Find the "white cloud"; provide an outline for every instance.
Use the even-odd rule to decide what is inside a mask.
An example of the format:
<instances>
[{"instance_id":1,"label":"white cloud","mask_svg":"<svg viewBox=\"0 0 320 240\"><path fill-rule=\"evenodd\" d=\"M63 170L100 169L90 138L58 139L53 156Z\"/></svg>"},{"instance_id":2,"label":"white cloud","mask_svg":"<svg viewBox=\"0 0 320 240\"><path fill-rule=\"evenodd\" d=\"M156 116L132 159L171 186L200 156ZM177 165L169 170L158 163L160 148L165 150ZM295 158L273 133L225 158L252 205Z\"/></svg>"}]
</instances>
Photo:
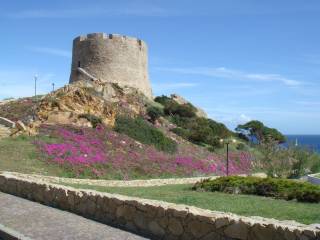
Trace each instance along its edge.
<instances>
[{"instance_id":1,"label":"white cloud","mask_svg":"<svg viewBox=\"0 0 320 240\"><path fill-rule=\"evenodd\" d=\"M27 47L29 50L34 52L47 54L57 56L69 58L71 58L71 52L66 50L54 48L44 47Z\"/></svg>"},{"instance_id":2,"label":"white cloud","mask_svg":"<svg viewBox=\"0 0 320 240\"><path fill-rule=\"evenodd\" d=\"M211 77L230 79L246 81L269 82L279 82L287 86L297 86L302 85L302 82L285 77L279 74L252 73L231 69L223 67L214 68L200 67L195 67L191 68L156 68L157 70L164 71L173 72L182 74L186 74L201 75Z\"/></svg>"}]
</instances>

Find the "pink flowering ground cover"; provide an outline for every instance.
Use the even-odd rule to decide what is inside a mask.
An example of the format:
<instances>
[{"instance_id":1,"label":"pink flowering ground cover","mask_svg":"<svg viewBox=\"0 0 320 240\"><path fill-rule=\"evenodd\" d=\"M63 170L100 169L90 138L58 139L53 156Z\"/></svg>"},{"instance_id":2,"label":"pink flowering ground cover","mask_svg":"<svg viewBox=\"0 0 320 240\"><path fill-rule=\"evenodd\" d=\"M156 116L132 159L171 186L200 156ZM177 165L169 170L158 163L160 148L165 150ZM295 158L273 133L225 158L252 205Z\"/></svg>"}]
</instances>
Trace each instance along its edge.
<instances>
[{"instance_id":1,"label":"pink flowering ground cover","mask_svg":"<svg viewBox=\"0 0 320 240\"><path fill-rule=\"evenodd\" d=\"M176 154L170 154L158 151L153 147L139 143L125 135L118 133L104 127L100 126L95 129L90 128L78 129L71 127L42 125L40 134L46 136L51 136L55 142L42 140L34 141L37 147L41 158L51 164L57 164L68 171L72 177L89 177L109 179L138 179L164 177L184 177L214 175L224 175L226 171L225 162L225 156L212 153L200 152L199 147L187 146L180 146ZM232 174L245 174L250 172L252 158L250 154L246 152L238 152L236 153L230 152L229 171Z\"/></svg>"}]
</instances>

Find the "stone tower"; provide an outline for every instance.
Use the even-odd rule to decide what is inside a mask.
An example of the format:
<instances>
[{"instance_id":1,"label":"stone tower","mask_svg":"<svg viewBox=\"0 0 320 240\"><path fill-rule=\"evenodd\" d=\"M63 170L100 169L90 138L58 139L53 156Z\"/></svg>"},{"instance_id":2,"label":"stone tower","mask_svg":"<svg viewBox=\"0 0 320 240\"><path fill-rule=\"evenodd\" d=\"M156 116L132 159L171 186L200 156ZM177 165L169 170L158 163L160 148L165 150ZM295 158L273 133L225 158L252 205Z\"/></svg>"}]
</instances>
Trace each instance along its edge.
<instances>
[{"instance_id":1,"label":"stone tower","mask_svg":"<svg viewBox=\"0 0 320 240\"><path fill-rule=\"evenodd\" d=\"M136 88L146 95L147 97L152 98L152 91L148 75L148 56L146 43L139 39L116 34L92 33L85 36L80 36L74 39L73 44L72 64L70 78L70 83L81 80L98 79L104 82L110 82L117 83L121 86L127 86Z\"/></svg>"}]
</instances>

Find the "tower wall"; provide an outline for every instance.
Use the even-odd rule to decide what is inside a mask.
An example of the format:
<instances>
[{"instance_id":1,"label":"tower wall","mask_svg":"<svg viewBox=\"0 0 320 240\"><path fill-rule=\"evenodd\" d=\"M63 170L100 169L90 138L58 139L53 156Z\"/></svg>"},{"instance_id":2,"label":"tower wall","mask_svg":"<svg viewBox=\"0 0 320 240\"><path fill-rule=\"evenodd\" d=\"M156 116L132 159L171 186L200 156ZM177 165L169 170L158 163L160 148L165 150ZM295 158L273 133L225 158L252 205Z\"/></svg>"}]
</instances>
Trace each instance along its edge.
<instances>
[{"instance_id":1,"label":"tower wall","mask_svg":"<svg viewBox=\"0 0 320 240\"><path fill-rule=\"evenodd\" d=\"M114 34L95 33L84 36L80 36L74 39L73 44L72 66L71 68L70 83L72 82L86 79L85 75L78 71L79 66L92 76L103 81L117 83L121 86L128 86L136 88L142 92L148 97L152 98L152 92L149 80L148 71L148 60L147 45L141 40L135 38Z\"/></svg>"}]
</instances>

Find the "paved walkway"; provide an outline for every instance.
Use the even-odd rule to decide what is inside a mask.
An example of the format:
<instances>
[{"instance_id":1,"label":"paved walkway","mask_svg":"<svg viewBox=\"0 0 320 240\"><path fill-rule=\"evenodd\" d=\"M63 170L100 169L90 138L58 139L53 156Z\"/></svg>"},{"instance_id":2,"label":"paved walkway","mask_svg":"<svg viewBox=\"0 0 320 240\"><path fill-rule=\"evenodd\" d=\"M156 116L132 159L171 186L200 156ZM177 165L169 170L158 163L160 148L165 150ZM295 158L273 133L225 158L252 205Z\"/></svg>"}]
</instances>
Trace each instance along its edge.
<instances>
[{"instance_id":1,"label":"paved walkway","mask_svg":"<svg viewBox=\"0 0 320 240\"><path fill-rule=\"evenodd\" d=\"M140 187L161 186L171 184L193 184L204 179L209 177L202 177L180 178L159 179L137 180L131 180L127 181L121 180L104 180L86 179L66 178L50 176L39 175L33 174L26 174L14 172L10 172L2 171L0 174L11 176L19 177L19 178L46 182L60 184L73 184L92 185L96 186L115 187ZM210 176L210 178L218 178L215 176Z\"/></svg>"},{"instance_id":2,"label":"paved walkway","mask_svg":"<svg viewBox=\"0 0 320 240\"><path fill-rule=\"evenodd\" d=\"M6 194L0 192L0 224L34 240L71 240L75 239L80 240L145 240L147 239L131 233L86 219L77 215L46 206L10 195Z\"/></svg>"}]
</instances>

